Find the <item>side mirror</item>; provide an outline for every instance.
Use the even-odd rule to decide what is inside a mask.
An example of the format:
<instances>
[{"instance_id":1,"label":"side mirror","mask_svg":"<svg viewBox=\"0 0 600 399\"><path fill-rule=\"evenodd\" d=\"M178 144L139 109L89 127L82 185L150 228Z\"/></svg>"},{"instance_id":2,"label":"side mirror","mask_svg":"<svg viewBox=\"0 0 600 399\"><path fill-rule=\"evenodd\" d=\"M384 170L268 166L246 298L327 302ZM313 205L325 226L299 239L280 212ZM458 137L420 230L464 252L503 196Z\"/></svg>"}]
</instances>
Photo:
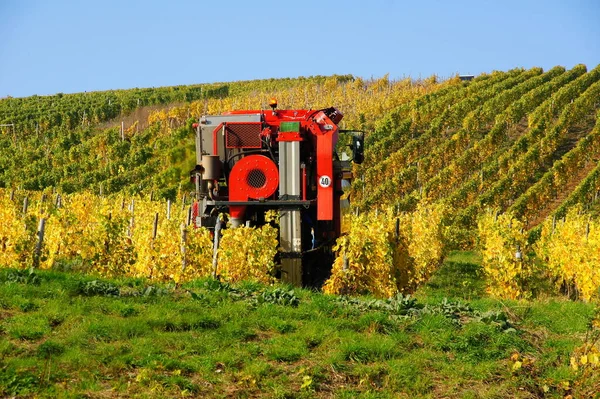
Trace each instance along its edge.
<instances>
[{"instance_id":1,"label":"side mirror","mask_svg":"<svg viewBox=\"0 0 600 399\"><path fill-rule=\"evenodd\" d=\"M351 161L357 164L361 164L364 160L364 131L348 130L343 129L338 131L343 135L338 142L336 152L342 161ZM348 148L352 151L352 160L347 152L346 152Z\"/></svg>"},{"instance_id":2,"label":"side mirror","mask_svg":"<svg viewBox=\"0 0 600 399\"><path fill-rule=\"evenodd\" d=\"M361 164L364 160L364 135L362 132L358 132L353 135L352 144L351 148L353 152L353 162L357 164Z\"/></svg>"}]
</instances>

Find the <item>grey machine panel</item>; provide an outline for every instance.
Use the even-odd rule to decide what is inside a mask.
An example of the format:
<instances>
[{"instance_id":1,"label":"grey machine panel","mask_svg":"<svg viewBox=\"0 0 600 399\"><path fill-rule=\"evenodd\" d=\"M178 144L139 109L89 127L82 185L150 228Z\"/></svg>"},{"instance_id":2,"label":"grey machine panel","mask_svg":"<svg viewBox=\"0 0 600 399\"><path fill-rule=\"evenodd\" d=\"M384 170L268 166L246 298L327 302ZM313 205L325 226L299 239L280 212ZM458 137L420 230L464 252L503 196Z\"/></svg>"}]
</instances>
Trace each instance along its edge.
<instances>
[{"instance_id":1,"label":"grey machine panel","mask_svg":"<svg viewBox=\"0 0 600 399\"><path fill-rule=\"evenodd\" d=\"M280 209L280 238L281 250L284 255L289 253L289 256L282 257L281 264L282 280L298 286L302 284L302 263L301 254L302 248L301 213L299 209ZM279 193L280 199L285 199L299 200L301 192L300 185L300 142L279 142Z\"/></svg>"},{"instance_id":2,"label":"grey machine panel","mask_svg":"<svg viewBox=\"0 0 600 399\"><path fill-rule=\"evenodd\" d=\"M202 143L197 143L197 147L202 148L203 153L208 154L212 153L213 145L213 132L219 125L225 122L261 122L261 113L255 114L231 115L212 115L204 116L200 119L201 133L201 137ZM221 156L221 160L224 160L225 150L223 140L223 132L217 133L219 155ZM200 163L200 159L198 159L198 163Z\"/></svg>"}]
</instances>

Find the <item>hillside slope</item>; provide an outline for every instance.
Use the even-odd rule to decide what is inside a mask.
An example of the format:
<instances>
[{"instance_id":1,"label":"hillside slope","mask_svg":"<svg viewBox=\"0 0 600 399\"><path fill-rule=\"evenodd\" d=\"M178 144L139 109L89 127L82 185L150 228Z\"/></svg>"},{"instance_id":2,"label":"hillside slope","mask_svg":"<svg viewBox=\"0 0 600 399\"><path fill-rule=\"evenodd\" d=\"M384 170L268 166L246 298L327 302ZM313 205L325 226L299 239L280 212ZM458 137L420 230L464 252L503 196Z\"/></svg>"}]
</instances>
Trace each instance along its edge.
<instances>
[{"instance_id":1,"label":"hillside slope","mask_svg":"<svg viewBox=\"0 0 600 399\"><path fill-rule=\"evenodd\" d=\"M600 157L597 116L600 96L600 66L588 71L583 64L568 70L558 66L544 72L541 68L494 71L463 83L456 77L440 83L436 79L391 81L386 77L368 81L351 76L341 76L282 79L151 89L75 94L0 100L0 122L15 125L0 128L0 187L40 190L53 187L65 193L89 190L98 194L124 193L133 194L154 192L157 197L174 199L190 188L186 174L194 165L193 133L189 125L202 113L214 114L229 110L262 108L272 96L278 97L280 105L287 108L316 108L334 105L346 114L341 127L367 130L365 162L355 170L357 178L352 187L353 206L363 211L393 207L396 213L414 210L418 203L444 203L451 209L447 222L454 229L457 245L470 245L476 220L485 209L509 210L533 228L547 217L564 214L567 207L581 202L590 207L600 188L597 164Z\"/></svg>"},{"instance_id":2,"label":"hillside slope","mask_svg":"<svg viewBox=\"0 0 600 399\"><path fill-rule=\"evenodd\" d=\"M335 105L345 113L344 126L355 128L367 128L383 114L424 94L459 83L457 78L438 84L434 77L421 81L404 80L392 82L385 78L367 81L346 75L340 76L269 80L168 88L75 94L0 100L0 123L15 125L0 127L0 186L36 190L54 187L65 193L77 192L86 189L105 194L121 192L134 193L154 191L161 197L173 199L180 190L187 189L188 171L192 169L195 161L192 122L204 113L214 114L234 109L260 109L265 107L270 97L277 96L281 105L290 108L317 108Z\"/></svg>"},{"instance_id":3,"label":"hillside slope","mask_svg":"<svg viewBox=\"0 0 600 399\"><path fill-rule=\"evenodd\" d=\"M549 215L564 211L562 204L568 197L570 205L597 197L600 184L593 173L600 157L600 141L598 135L600 100L600 66L588 72L585 66L579 65L568 71L559 66L545 72L540 69L516 70L476 78L465 87L459 86L424 97L391 115L378 126L366 150L366 161L357 172L361 178L352 186L355 205L364 211L394 207L396 212L413 211L419 202L446 204L451 210L448 223L455 228L458 243L468 244L472 239L471 232L481 212L490 207L500 212L510 211L517 217L527 220L531 229ZM575 190L585 180L585 189Z\"/></svg>"}]
</instances>

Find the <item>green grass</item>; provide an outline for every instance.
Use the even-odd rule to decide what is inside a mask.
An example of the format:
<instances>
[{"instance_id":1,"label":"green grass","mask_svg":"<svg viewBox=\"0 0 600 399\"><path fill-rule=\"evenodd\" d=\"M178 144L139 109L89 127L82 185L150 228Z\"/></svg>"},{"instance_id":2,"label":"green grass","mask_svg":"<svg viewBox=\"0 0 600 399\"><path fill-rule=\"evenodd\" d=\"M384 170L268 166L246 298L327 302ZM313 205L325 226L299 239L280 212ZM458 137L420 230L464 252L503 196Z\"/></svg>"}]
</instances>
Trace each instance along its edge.
<instances>
[{"instance_id":1,"label":"green grass","mask_svg":"<svg viewBox=\"0 0 600 399\"><path fill-rule=\"evenodd\" d=\"M581 375L569 368L569 358L574 348L581 345L595 310L593 305L547 296L539 300L503 302L487 297L477 255L470 253L452 253L431 281L411 297L376 302L369 298L340 298L285 286L268 287L248 282L234 287L209 280L196 281L178 288L132 279L101 281L89 276L43 271L31 275L0 269L0 396L37 397L164 397L373 398L561 398L570 393L576 394L583 384ZM513 372L510 357L515 353L534 359L533 365ZM574 391L563 389L566 381Z\"/></svg>"}]
</instances>

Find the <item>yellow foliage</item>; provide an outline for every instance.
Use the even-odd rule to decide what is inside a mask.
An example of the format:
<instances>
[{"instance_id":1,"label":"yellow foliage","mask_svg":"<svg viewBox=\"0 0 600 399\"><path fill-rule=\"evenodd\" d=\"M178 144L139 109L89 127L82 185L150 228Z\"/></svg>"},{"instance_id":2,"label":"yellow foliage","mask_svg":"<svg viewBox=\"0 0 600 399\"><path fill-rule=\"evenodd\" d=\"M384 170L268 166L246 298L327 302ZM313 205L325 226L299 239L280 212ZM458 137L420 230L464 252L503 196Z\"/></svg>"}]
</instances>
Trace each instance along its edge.
<instances>
[{"instance_id":1,"label":"yellow foliage","mask_svg":"<svg viewBox=\"0 0 600 399\"><path fill-rule=\"evenodd\" d=\"M600 369L600 350L596 344L592 342L585 342L581 347L576 348L574 352L570 358L570 365L572 369L576 371L580 369Z\"/></svg>"},{"instance_id":2,"label":"yellow foliage","mask_svg":"<svg viewBox=\"0 0 600 399\"><path fill-rule=\"evenodd\" d=\"M483 259L483 268L486 276L487 290L491 295L502 298L515 299L526 297L528 294L525 286L532 273L531 263L527 255L528 245L523 224L510 214L495 216L494 212L487 212L478 221L479 244Z\"/></svg>"},{"instance_id":3,"label":"yellow foliage","mask_svg":"<svg viewBox=\"0 0 600 399\"><path fill-rule=\"evenodd\" d=\"M131 271L132 275L160 281L174 281L178 283L210 275L212 244L209 231L201 228L186 227L179 222L183 219L184 211L180 211L178 216L174 208L170 219L167 218L166 209L163 203L143 200L139 198L133 203L134 210L131 217L129 229L137 255ZM154 235L154 226L156 220L156 235Z\"/></svg>"},{"instance_id":4,"label":"yellow foliage","mask_svg":"<svg viewBox=\"0 0 600 399\"><path fill-rule=\"evenodd\" d=\"M63 206L54 212L47 220L44 241L44 253L43 262L39 265L43 268L52 268L56 262L63 261L69 262L77 259L81 260L83 271L92 271L107 276L115 276L127 274L134 259L134 253L131 241L125 234L125 228L128 222L128 217L125 211L118 209L107 199L97 197L89 193L79 193L64 198Z\"/></svg>"},{"instance_id":5,"label":"yellow foliage","mask_svg":"<svg viewBox=\"0 0 600 399\"><path fill-rule=\"evenodd\" d=\"M441 263L444 253L443 237L441 223L443 209L439 206L426 206L420 205L414 213L395 216L391 210L379 213L370 212L358 216L348 215L349 227L347 233L339 238L334 249L338 254L334 262L331 279L327 280L323 288L324 292L331 294L353 294L370 293L379 297L390 297L399 292L410 292L428 279Z\"/></svg>"},{"instance_id":6,"label":"yellow foliage","mask_svg":"<svg viewBox=\"0 0 600 399\"><path fill-rule=\"evenodd\" d=\"M280 108L295 109L301 108L314 109L335 106L343 112L344 118L341 123L341 128L362 128L361 118L367 117L372 122L384 113L429 92L437 90L449 84L456 84L456 80L450 79L440 84L433 79L426 79L415 85L410 78L398 81L390 81L386 75L379 79L365 81L360 78L349 81L341 81L336 77L330 77L321 83L315 81L289 88L274 90L257 90L250 93L244 93L223 98L212 98L204 99L165 110L155 111L148 116L148 123L164 122L171 120L178 126L182 124L192 115L196 117L205 114L217 114L238 109L266 109L270 98L277 97ZM161 128L169 130L169 124L163 123Z\"/></svg>"},{"instance_id":7,"label":"yellow foliage","mask_svg":"<svg viewBox=\"0 0 600 399\"><path fill-rule=\"evenodd\" d=\"M334 249L339 254L334 261L331 278L327 280L323 288L325 293L334 294L353 294L370 292L377 296L390 297L397 293L396 278L393 274L393 263L396 252L400 253L402 248L400 244L394 246L394 218L385 214L375 215L368 212L359 216L350 216L350 225L347 234L339 238Z\"/></svg>"},{"instance_id":8,"label":"yellow foliage","mask_svg":"<svg viewBox=\"0 0 600 399\"><path fill-rule=\"evenodd\" d=\"M409 253L414 263L409 285L419 285L427 281L431 275L437 268L443 259L444 255L444 245L442 226L442 218L447 210L441 205L429 206L419 205L416 211L405 218L407 221L406 225L410 227L409 244Z\"/></svg>"},{"instance_id":9,"label":"yellow foliage","mask_svg":"<svg viewBox=\"0 0 600 399\"><path fill-rule=\"evenodd\" d=\"M24 267L27 251L31 249L30 242L30 237L27 231L24 219L19 215L19 211L13 201L5 194L0 196L0 267Z\"/></svg>"},{"instance_id":10,"label":"yellow foliage","mask_svg":"<svg viewBox=\"0 0 600 399\"><path fill-rule=\"evenodd\" d=\"M565 220L557 222L555 226L552 220L547 220L543 225L541 237L536 246L536 251L543 259L547 265L549 273L553 276L559 286L564 284L568 287L574 287L579 297L585 301L589 301L596 297L600 288L600 245L600 223L582 212L580 207L574 207L568 212Z\"/></svg>"},{"instance_id":11,"label":"yellow foliage","mask_svg":"<svg viewBox=\"0 0 600 399\"><path fill-rule=\"evenodd\" d=\"M0 216L4 222L0 226L0 267L25 267L31 265L38 219L43 216L47 221L39 268L50 269L55 267L99 274L106 277L125 276L143 277L158 281L172 281L179 283L212 275L213 240L212 235L207 229L188 226L180 222L187 217L187 207L172 206L169 220L164 203L137 198L127 202L118 198L102 198L90 193L81 193L64 196L61 207L51 209L50 202L40 203L39 199L31 199L30 214L24 218L16 205L17 201L11 201L4 191L0 189ZM224 229L218 256L219 260L218 274L226 281L233 282L250 279L266 283L272 283L275 269L274 258L278 248L278 229L275 223L256 228ZM270 211L267 216L267 222L276 222L276 215Z\"/></svg>"},{"instance_id":12,"label":"yellow foliage","mask_svg":"<svg viewBox=\"0 0 600 399\"><path fill-rule=\"evenodd\" d=\"M274 258L278 249L278 229L270 224L266 224L258 228L252 227L242 227L224 230L218 252L218 267L217 274L224 280L228 282L236 282L244 280L251 280L269 284L273 282L275 265Z\"/></svg>"}]
</instances>

